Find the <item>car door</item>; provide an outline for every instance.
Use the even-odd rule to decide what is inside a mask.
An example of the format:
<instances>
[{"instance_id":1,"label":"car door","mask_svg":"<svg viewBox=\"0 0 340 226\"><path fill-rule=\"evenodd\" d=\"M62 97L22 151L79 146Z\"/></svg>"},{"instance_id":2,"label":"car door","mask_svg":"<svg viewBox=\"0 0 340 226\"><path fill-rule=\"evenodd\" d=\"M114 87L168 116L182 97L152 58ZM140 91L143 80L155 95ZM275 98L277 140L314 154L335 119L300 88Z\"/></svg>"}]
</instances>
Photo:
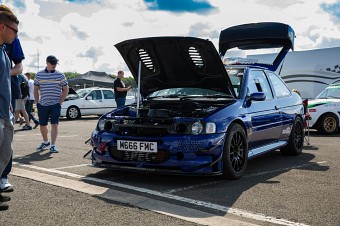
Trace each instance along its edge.
<instances>
[{"instance_id":1,"label":"car door","mask_svg":"<svg viewBox=\"0 0 340 226\"><path fill-rule=\"evenodd\" d=\"M102 90L103 94L103 102L105 107L105 111L104 113L108 112L116 108L115 95L113 90Z\"/></svg>"},{"instance_id":2,"label":"car door","mask_svg":"<svg viewBox=\"0 0 340 226\"><path fill-rule=\"evenodd\" d=\"M277 101L274 97L274 95L267 77L262 70L249 70L248 75L247 88L248 96L253 93L259 92L263 92L267 98L262 101L258 101L252 100L250 106L248 106L248 115L251 119L251 136L249 146L250 150L256 148L275 142L279 139L281 133L282 127L282 116Z\"/></svg>"},{"instance_id":3,"label":"car door","mask_svg":"<svg viewBox=\"0 0 340 226\"><path fill-rule=\"evenodd\" d=\"M293 108L295 108L293 105L292 107L291 98L292 95L289 89L280 77L276 74L272 72L268 71L266 72L274 88L275 95L278 102L278 104L282 117L282 128L280 136L280 139L286 139L290 135L295 117L295 116L296 115L291 113Z\"/></svg>"},{"instance_id":4,"label":"car door","mask_svg":"<svg viewBox=\"0 0 340 226\"><path fill-rule=\"evenodd\" d=\"M105 112L105 107L103 102L103 98L102 91L100 90L92 90L85 98L84 109L82 109L82 113L83 115L85 114L89 115L94 114L104 114Z\"/></svg>"}]
</instances>

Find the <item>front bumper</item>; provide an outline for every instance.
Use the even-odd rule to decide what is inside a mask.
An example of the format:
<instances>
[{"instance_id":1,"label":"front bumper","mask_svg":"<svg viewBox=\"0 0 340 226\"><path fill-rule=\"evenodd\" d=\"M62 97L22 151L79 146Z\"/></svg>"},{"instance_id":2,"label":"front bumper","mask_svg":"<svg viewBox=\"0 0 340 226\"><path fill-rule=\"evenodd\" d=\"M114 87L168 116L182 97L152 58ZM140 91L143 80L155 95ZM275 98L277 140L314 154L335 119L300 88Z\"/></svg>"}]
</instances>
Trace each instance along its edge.
<instances>
[{"instance_id":1,"label":"front bumper","mask_svg":"<svg viewBox=\"0 0 340 226\"><path fill-rule=\"evenodd\" d=\"M148 171L173 174L191 174L214 175L221 174L222 163L221 163L223 148L225 134L186 135L174 135L163 137L128 137L118 136L114 133L110 132L101 132L95 131L92 135L92 160L95 166L101 167L116 168L126 170ZM117 150L117 140L146 141L157 142L158 147L157 153L134 152Z\"/></svg>"}]
</instances>

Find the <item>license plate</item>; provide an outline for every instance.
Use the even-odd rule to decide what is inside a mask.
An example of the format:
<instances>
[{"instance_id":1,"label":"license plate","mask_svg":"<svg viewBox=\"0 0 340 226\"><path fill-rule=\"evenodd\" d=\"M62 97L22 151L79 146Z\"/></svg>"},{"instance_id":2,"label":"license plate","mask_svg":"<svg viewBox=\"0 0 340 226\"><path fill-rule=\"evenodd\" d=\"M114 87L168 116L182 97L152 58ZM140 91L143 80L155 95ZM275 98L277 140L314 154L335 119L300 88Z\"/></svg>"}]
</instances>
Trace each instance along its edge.
<instances>
[{"instance_id":1,"label":"license plate","mask_svg":"<svg viewBox=\"0 0 340 226\"><path fill-rule=\"evenodd\" d=\"M141 152L156 153L157 151L157 142L136 141L118 140L117 140L117 149L123 151L128 151Z\"/></svg>"}]
</instances>

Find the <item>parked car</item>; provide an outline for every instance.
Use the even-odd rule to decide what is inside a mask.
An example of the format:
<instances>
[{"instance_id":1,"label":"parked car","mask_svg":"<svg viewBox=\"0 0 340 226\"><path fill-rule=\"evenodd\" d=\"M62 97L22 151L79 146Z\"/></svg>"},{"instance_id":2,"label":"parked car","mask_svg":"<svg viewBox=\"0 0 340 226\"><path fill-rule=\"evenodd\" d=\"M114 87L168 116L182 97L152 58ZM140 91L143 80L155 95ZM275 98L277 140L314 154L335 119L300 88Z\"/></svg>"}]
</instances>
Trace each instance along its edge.
<instances>
[{"instance_id":1,"label":"parked car","mask_svg":"<svg viewBox=\"0 0 340 226\"><path fill-rule=\"evenodd\" d=\"M134 104L136 101L136 100L135 96L129 95L127 95L126 98L125 106L126 105Z\"/></svg>"},{"instance_id":2,"label":"parked car","mask_svg":"<svg viewBox=\"0 0 340 226\"><path fill-rule=\"evenodd\" d=\"M310 127L315 129L319 132L325 134L334 134L339 130L340 124L340 83L332 84L327 87L314 99L308 101L308 112L310 116L309 123Z\"/></svg>"},{"instance_id":3,"label":"parked car","mask_svg":"<svg viewBox=\"0 0 340 226\"><path fill-rule=\"evenodd\" d=\"M208 40L191 37L157 37L143 38L124 41L115 45L126 62L136 81L140 81L140 93L142 98L138 110L135 105L122 107L107 113L100 118L96 127L91 136L92 150L88 153L91 157L94 166L131 170L178 174L203 175L219 175L228 179L236 179L241 177L245 171L249 159L279 148L284 155L299 155L303 149L304 133L303 123L304 117L304 109L300 96L290 91L280 77L274 73L286 53L293 47L294 32L289 25L274 23L262 23L242 25L221 31L220 40L220 54L234 47L246 49L282 46L282 50L272 65L249 62L225 66L213 44ZM141 73L137 72L141 61Z\"/></svg>"},{"instance_id":4,"label":"parked car","mask_svg":"<svg viewBox=\"0 0 340 226\"><path fill-rule=\"evenodd\" d=\"M116 103L114 97L114 89L104 88L92 87L90 88L80 89L76 91L76 93L69 94L66 99L63 103L61 107L61 116L66 117L69 119L77 119L82 117L80 116L91 115L101 115L106 113L116 108Z\"/></svg>"}]
</instances>

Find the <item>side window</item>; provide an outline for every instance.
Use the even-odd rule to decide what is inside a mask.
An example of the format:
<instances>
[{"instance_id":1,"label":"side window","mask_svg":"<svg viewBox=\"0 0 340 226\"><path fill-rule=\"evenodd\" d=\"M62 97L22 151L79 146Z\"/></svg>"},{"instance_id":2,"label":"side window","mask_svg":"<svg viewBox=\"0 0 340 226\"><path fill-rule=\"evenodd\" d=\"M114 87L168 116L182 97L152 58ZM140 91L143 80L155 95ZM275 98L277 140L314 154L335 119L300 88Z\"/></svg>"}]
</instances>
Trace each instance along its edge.
<instances>
[{"instance_id":1,"label":"side window","mask_svg":"<svg viewBox=\"0 0 340 226\"><path fill-rule=\"evenodd\" d=\"M103 93L104 99L114 99L115 97L114 96L114 92L113 92L109 90L103 90Z\"/></svg>"},{"instance_id":2,"label":"side window","mask_svg":"<svg viewBox=\"0 0 340 226\"><path fill-rule=\"evenodd\" d=\"M263 71L257 70L253 70L249 72L249 79L247 89L248 87L248 92L247 94L249 95L256 92L263 92L265 95L266 96L266 100L273 99L273 96L268 80Z\"/></svg>"},{"instance_id":3,"label":"side window","mask_svg":"<svg viewBox=\"0 0 340 226\"><path fill-rule=\"evenodd\" d=\"M93 91L88 95L93 97L91 98L94 100L102 99L102 95L101 90L95 90Z\"/></svg>"},{"instance_id":4,"label":"side window","mask_svg":"<svg viewBox=\"0 0 340 226\"><path fill-rule=\"evenodd\" d=\"M281 79L280 77L275 74L271 72L268 72L268 75L273 85L275 93L278 98L288 96L292 94L286 85Z\"/></svg>"}]
</instances>

